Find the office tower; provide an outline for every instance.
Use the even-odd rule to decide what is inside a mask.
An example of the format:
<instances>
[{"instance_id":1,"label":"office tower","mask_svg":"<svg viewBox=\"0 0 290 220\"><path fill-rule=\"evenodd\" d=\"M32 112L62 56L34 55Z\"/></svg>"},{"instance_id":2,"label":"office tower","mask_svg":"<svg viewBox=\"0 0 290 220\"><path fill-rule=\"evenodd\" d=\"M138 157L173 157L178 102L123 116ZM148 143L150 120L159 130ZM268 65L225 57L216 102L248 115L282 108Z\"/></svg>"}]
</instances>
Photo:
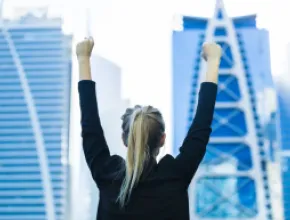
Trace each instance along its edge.
<instances>
[{"instance_id":1,"label":"office tower","mask_svg":"<svg viewBox=\"0 0 290 220\"><path fill-rule=\"evenodd\" d=\"M217 1L213 19L187 17L183 17L183 31L173 33L173 79L174 147L176 155L195 112L200 82L204 81L205 65L200 57L203 41L215 41L220 44L223 50L223 54L220 66L218 92L211 137L204 160L193 180L189 190L191 215L192 219L273 219L272 206L269 187L269 175L267 171L268 155L265 149L263 133L260 120L262 111L259 103L258 94L263 93L264 88L273 83L270 76L268 31L257 29L254 15L232 18L228 18L222 1Z\"/></svg>"},{"instance_id":2,"label":"office tower","mask_svg":"<svg viewBox=\"0 0 290 220\"><path fill-rule=\"evenodd\" d=\"M285 220L290 220L290 189L289 185L290 179L290 128L290 86L290 45L288 45L287 63L288 65L285 72L276 75L275 78L277 91L278 103L277 131L278 135L277 136L279 144L281 147L281 154L280 152L281 160L282 181L283 189L284 216Z\"/></svg>"},{"instance_id":3,"label":"office tower","mask_svg":"<svg viewBox=\"0 0 290 220\"><path fill-rule=\"evenodd\" d=\"M121 116L129 105L128 100L122 99L121 92L121 69L109 60L97 55L93 55L91 59L92 75L93 80L96 82L96 89L99 109L101 121L106 139L112 155L116 154L125 157L126 155L126 149L123 145L121 138ZM72 109L70 141L71 139L70 151L72 186L71 191L70 220L90 220L95 219L99 200L99 192L85 161L83 150L81 145L80 126L80 114L78 104L78 96L76 88L78 78L77 76L73 85L74 91L72 91L73 96L72 105L76 107ZM76 76L79 73L75 73Z\"/></svg>"},{"instance_id":4,"label":"office tower","mask_svg":"<svg viewBox=\"0 0 290 220\"><path fill-rule=\"evenodd\" d=\"M45 16L35 17L30 13L18 19L12 20L4 20L0 27L0 162L0 219L7 220L34 220L39 219L60 220L65 218L67 187L67 163L70 92L71 37L64 35L62 31L62 21L58 19L50 19Z\"/></svg>"}]
</instances>

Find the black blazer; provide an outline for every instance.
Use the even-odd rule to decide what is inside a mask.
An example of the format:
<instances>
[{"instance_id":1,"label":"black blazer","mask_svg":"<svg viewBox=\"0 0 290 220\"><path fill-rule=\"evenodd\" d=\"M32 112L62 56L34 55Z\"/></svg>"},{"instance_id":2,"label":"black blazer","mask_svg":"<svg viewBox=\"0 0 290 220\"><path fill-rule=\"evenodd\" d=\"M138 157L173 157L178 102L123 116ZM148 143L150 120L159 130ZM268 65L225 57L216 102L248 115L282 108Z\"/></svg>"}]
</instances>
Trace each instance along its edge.
<instances>
[{"instance_id":1,"label":"black blazer","mask_svg":"<svg viewBox=\"0 0 290 220\"><path fill-rule=\"evenodd\" d=\"M179 155L175 158L171 155L167 155L162 158L158 164L155 160L151 160L151 168L149 173L140 182L137 187L133 190L132 195L128 204L125 208L120 209L116 201L124 176L124 168L125 164L122 157L115 155L111 155L105 139L99 116L95 88L95 82L89 80L79 81L78 87L80 99L83 146L85 157L93 178L100 191L100 198L97 219L100 220L189 220L189 215L188 186L205 154L207 144L210 136L217 91L217 84L206 82L202 83L199 95L198 105L195 118L181 147Z\"/></svg>"}]
</instances>

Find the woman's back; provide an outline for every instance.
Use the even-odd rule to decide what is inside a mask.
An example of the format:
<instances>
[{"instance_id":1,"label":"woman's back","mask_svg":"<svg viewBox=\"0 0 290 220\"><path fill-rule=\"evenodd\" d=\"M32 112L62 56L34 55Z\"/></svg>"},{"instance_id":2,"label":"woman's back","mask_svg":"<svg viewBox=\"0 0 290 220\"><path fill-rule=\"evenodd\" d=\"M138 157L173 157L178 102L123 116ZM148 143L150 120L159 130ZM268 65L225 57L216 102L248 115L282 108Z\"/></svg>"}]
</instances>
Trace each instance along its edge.
<instances>
[{"instance_id":1,"label":"woman's back","mask_svg":"<svg viewBox=\"0 0 290 220\"><path fill-rule=\"evenodd\" d=\"M111 155L102 128L98 110L95 83L91 81L89 59L93 44L93 40L86 40L77 46L77 51L80 69L80 77L79 88L83 145L85 157L93 178L100 191L100 199L97 220L106 220L139 219L160 220L167 219L185 220L189 219L189 209L187 189L200 163L204 156L211 131L211 126L217 92L217 75L221 52L220 47L214 44L205 45L204 51L209 62L207 77L207 82L201 83L196 115L180 148L180 152L175 158L167 154L158 164L155 159L165 140L165 127L161 113L156 109L150 106L137 106L133 109L128 109L123 117L123 137L124 145L128 148L126 161L115 155Z\"/></svg>"},{"instance_id":2,"label":"woman's back","mask_svg":"<svg viewBox=\"0 0 290 220\"><path fill-rule=\"evenodd\" d=\"M100 197L98 215L98 220L124 219L128 220L133 219L147 220L174 219L189 219L188 200L188 196L187 191L188 185L175 169L174 162L174 158L167 154L158 164L154 161L151 161L150 168L146 170L137 187L133 191L128 204L123 208L116 202L124 177L124 173L120 174L116 169L120 163L124 163L123 159L118 156L113 157L112 161L105 170L103 178L98 183L100 191Z\"/></svg>"}]
</instances>

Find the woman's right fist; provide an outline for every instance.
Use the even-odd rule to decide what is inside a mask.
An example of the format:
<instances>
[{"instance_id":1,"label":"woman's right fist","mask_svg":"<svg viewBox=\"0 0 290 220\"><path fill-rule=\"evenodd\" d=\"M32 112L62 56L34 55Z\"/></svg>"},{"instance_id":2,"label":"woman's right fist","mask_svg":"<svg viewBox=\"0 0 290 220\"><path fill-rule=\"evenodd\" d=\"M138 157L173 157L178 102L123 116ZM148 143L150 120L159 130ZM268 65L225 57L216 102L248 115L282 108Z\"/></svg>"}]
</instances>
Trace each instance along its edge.
<instances>
[{"instance_id":1,"label":"woman's right fist","mask_svg":"<svg viewBox=\"0 0 290 220\"><path fill-rule=\"evenodd\" d=\"M78 58L83 57L90 57L92 52L92 50L94 46L94 41L92 37L88 38L86 38L77 44L76 49L76 54Z\"/></svg>"},{"instance_id":2,"label":"woman's right fist","mask_svg":"<svg viewBox=\"0 0 290 220\"><path fill-rule=\"evenodd\" d=\"M220 46L218 44L214 43L205 43L203 44L202 53L202 57L206 60L204 61L214 60L218 60L220 59L222 54L222 50Z\"/></svg>"}]
</instances>

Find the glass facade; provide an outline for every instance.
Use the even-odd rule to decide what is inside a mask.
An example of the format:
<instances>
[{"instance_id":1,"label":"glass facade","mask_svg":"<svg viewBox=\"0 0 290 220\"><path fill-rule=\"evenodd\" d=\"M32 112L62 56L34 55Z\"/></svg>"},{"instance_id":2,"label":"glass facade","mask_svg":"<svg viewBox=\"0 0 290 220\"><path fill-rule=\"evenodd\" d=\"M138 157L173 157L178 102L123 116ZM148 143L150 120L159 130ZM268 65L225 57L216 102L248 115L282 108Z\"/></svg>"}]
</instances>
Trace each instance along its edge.
<instances>
[{"instance_id":1,"label":"glass facade","mask_svg":"<svg viewBox=\"0 0 290 220\"><path fill-rule=\"evenodd\" d=\"M264 144L264 139L259 114L257 94L263 91L264 87L273 86L270 72L268 32L264 30L260 30L256 28L255 16L248 16L228 19L224 13L224 8L216 9L216 16L211 20L201 18L183 17L184 31L173 33L173 92L174 148L176 155L193 117L195 111L199 84L203 79L202 65L200 56L202 44L205 40L212 39L221 45L223 51L223 55L220 66L219 87L210 141L207 148L207 152L202 164L193 181L190 193L191 205L191 214L193 219L238 219L245 219L249 218L258 219L272 219L267 167L267 159ZM210 37L205 34L211 33Z\"/></svg>"},{"instance_id":2,"label":"glass facade","mask_svg":"<svg viewBox=\"0 0 290 220\"><path fill-rule=\"evenodd\" d=\"M290 103L290 89L289 85L290 81L289 75L280 78L277 82L277 87L276 85L278 96L278 105L279 107L278 116L277 130L279 131L278 140L280 142L282 159L281 163L282 171L283 198L284 204L284 214L285 220L290 220L290 183L289 185L290 179L290 153L286 153L290 151L290 107L289 109ZM285 154L282 152L286 152Z\"/></svg>"},{"instance_id":3,"label":"glass facade","mask_svg":"<svg viewBox=\"0 0 290 220\"><path fill-rule=\"evenodd\" d=\"M11 220L43 220L48 218L48 206L44 191L48 190L46 183L50 183L52 194L52 201L55 219L64 219L67 193L67 158L70 91L71 51L71 37L63 35L61 19L37 18L29 15L17 20L4 22L4 26L0 26L0 219ZM29 91L32 96L36 117L28 106ZM37 141L39 137L43 138L44 146L44 152L40 149ZM48 164L43 164L39 157L45 157ZM39 123L40 131L35 131L35 123ZM19 72L22 69L24 73L24 79ZM48 175L45 174L44 167L48 168ZM47 176L51 178L45 180ZM27 82L28 88L24 83Z\"/></svg>"}]
</instances>

